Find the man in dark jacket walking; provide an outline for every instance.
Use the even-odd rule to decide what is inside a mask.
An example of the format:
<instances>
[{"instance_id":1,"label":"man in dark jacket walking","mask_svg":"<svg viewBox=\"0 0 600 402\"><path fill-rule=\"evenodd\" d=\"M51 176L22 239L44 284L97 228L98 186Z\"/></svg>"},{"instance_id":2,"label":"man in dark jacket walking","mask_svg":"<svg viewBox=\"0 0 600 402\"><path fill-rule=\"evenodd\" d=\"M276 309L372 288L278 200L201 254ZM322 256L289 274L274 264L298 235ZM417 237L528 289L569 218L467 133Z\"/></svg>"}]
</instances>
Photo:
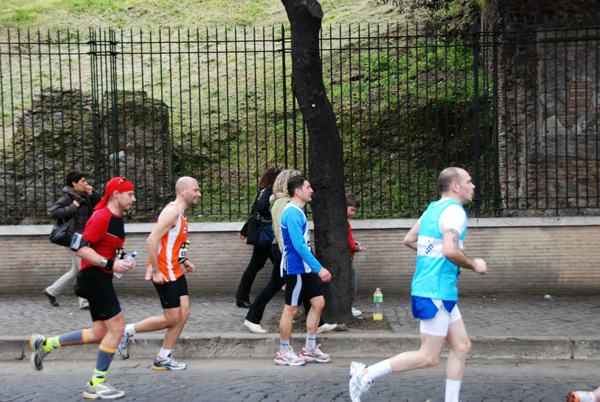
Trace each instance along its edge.
<instances>
[{"instance_id":1,"label":"man in dark jacket walking","mask_svg":"<svg viewBox=\"0 0 600 402\"><path fill-rule=\"evenodd\" d=\"M76 232L83 233L85 226L95 207L101 199L100 193L95 190L87 183L85 175L79 171L72 171L66 175L66 185L63 189L63 194L50 209L51 216L55 219L60 220L67 220L76 215ZM44 293L48 298L51 304L55 306L59 306L56 297L64 291L66 287L73 284L77 276L78 271L81 265L81 258L75 255L75 253L69 249L72 261L72 266L70 270L63 275L56 281L45 289ZM88 308L88 303L86 299L79 297L79 304L80 308Z\"/></svg>"}]
</instances>

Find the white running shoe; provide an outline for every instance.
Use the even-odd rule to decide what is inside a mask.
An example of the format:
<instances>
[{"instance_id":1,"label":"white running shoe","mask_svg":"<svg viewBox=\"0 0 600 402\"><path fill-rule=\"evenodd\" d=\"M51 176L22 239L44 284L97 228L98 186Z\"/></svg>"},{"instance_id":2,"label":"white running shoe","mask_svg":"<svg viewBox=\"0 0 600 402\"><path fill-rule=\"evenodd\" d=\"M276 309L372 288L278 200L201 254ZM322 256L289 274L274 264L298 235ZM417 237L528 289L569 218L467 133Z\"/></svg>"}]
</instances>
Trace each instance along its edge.
<instances>
[{"instance_id":1,"label":"white running shoe","mask_svg":"<svg viewBox=\"0 0 600 402\"><path fill-rule=\"evenodd\" d=\"M129 335L125 332L118 346L116 351L116 355L123 359L125 359L129 358L128 345L129 342L135 343L135 340L133 339L133 335Z\"/></svg>"},{"instance_id":2,"label":"white running shoe","mask_svg":"<svg viewBox=\"0 0 600 402\"><path fill-rule=\"evenodd\" d=\"M361 311L353 307L352 308L352 315L355 317L359 317L362 313Z\"/></svg>"},{"instance_id":3,"label":"white running shoe","mask_svg":"<svg viewBox=\"0 0 600 402\"><path fill-rule=\"evenodd\" d=\"M86 389L83 393L83 397L87 399L116 399L124 396L125 392L121 390L116 389L105 382L92 386L88 381Z\"/></svg>"},{"instance_id":4,"label":"white running shoe","mask_svg":"<svg viewBox=\"0 0 600 402\"><path fill-rule=\"evenodd\" d=\"M49 352L46 351L43 346L46 339L43 335L33 333L30 338L29 345L32 351L31 357L30 359L34 368L39 371L43 370L43 360Z\"/></svg>"},{"instance_id":5,"label":"white running shoe","mask_svg":"<svg viewBox=\"0 0 600 402\"><path fill-rule=\"evenodd\" d=\"M320 333L331 331L337 327L337 324L332 324L324 323L324 324L318 327L317 331L318 335Z\"/></svg>"},{"instance_id":6,"label":"white running shoe","mask_svg":"<svg viewBox=\"0 0 600 402\"><path fill-rule=\"evenodd\" d=\"M267 332L266 330L262 328L260 324L257 324L252 322L248 320L245 320L244 325L252 332L256 334L266 334Z\"/></svg>"},{"instance_id":7,"label":"white running shoe","mask_svg":"<svg viewBox=\"0 0 600 402\"><path fill-rule=\"evenodd\" d=\"M162 359L157 356L154 360L154 364L153 369L156 370L182 370L186 369L187 365L186 363L179 363L173 358L170 353L166 359Z\"/></svg>"},{"instance_id":8,"label":"white running shoe","mask_svg":"<svg viewBox=\"0 0 600 402\"><path fill-rule=\"evenodd\" d=\"M317 345L314 349L310 351L303 347L301 353L301 357L305 358L307 362L311 362L326 363L331 361L332 357L331 355L323 353L319 348L320 345Z\"/></svg>"},{"instance_id":9,"label":"white running shoe","mask_svg":"<svg viewBox=\"0 0 600 402\"><path fill-rule=\"evenodd\" d=\"M350 397L352 402L360 402L361 395L367 391L373 382L364 375L364 371L367 365L357 362L352 362L350 367L349 376L350 376L349 383L349 391Z\"/></svg>"},{"instance_id":10,"label":"white running shoe","mask_svg":"<svg viewBox=\"0 0 600 402\"><path fill-rule=\"evenodd\" d=\"M306 359L298 357L294 352L292 347L291 347L283 354L278 351L274 360L276 364L280 365L297 366L301 366L306 364Z\"/></svg>"}]
</instances>

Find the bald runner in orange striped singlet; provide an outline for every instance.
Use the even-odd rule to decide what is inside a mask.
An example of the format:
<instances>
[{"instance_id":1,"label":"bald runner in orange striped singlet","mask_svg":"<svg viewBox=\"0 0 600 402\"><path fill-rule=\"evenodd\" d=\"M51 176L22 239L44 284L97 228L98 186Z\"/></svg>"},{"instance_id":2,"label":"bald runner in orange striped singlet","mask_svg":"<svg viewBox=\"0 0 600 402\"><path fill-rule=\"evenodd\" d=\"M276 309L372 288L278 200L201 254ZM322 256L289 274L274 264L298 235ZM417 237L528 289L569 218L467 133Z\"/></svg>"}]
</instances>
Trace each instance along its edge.
<instances>
[{"instance_id":1,"label":"bald runner in orange striped singlet","mask_svg":"<svg viewBox=\"0 0 600 402\"><path fill-rule=\"evenodd\" d=\"M169 229L167 233L162 237L158 246L158 264L160 271L168 281L174 281L184 274L181 265L186 257L189 244L187 241L188 233L188 227L187 220L183 213L173 201L165 206L161 215L169 208L175 208L178 212L178 217L176 225ZM145 279L150 280L153 276L153 270L151 261L149 258L146 271Z\"/></svg>"},{"instance_id":2,"label":"bald runner in orange striped singlet","mask_svg":"<svg viewBox=\"0 0 600 402\"><path fill-rule=\"evenodd\" d=\"M176 184L176 200L168 204L160 214L156 226L148 237L147 241L149 260L146 272L145 279L152 281L159 295L164 315L150 317L133 324L127 324L116 354L123 359L129 358L128 343L137 332L147 332L166 329L163 344L154 361L154 370L182 370L186 368L186 363L177 363L171 354L171 350L176 342L190 313L190 303L185 272L194 272L195 266L187 257L188 245L188 228L185 211L197 202L201 195L198 182L190 177L181 177Z\"/></svg>"}]
</instances>

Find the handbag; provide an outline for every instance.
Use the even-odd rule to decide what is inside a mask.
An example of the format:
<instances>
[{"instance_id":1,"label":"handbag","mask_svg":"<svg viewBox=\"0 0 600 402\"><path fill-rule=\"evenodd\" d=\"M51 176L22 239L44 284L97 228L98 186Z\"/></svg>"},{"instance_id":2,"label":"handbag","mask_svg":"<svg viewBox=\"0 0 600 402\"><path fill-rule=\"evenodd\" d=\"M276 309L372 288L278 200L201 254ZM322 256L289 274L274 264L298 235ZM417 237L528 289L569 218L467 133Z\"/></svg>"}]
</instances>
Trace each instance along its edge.
<instances>
[{"instance_id":1,"label":"handbag","mask_svg":"<svg viewBox=\"0 0 600 402\"><path fill-rule=\"evenodd\" d=\"M273 230L272 225L264 224L261 220L261 224L258 228L259 239L258 240L260 246L267 247L271 247L271 245L275 237L274 231Z\"/></svg>"},{"instance_id":2,"label":"handbag","mask_svg":"<svg viewBox=\"0 0 600 402\"><path fill-rule=\"evenodd\" d=\"M75 215L67 220L60 223L62 221L57 220L52 229L49 238L52 243L66 247L70 247L71 239L72 235L75 233L76 227L76 219L77 215Z\"/></svg>"}]
</instances>

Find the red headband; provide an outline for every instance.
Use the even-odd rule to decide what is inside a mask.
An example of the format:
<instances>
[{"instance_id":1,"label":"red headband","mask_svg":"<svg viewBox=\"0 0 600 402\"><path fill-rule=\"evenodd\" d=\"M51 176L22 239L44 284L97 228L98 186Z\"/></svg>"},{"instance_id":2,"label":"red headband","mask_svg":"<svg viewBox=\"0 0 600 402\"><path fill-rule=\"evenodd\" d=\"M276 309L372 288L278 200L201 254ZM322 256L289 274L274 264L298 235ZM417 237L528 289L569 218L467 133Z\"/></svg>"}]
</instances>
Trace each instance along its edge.
<instances>
[{"instance_id":1,"label":"red headband","mask_svg":"<svg viewBox=\"0 0 600 402\"><path fill-rule=\"evenodd\" d=\"M107 182L104 197L94 208L94 210L98 210L102 208L107 205L108 197L116 191L121 192L133 191L134 189L132 183L123 177L116 177Z\"/></svg>"}]
</instances>

